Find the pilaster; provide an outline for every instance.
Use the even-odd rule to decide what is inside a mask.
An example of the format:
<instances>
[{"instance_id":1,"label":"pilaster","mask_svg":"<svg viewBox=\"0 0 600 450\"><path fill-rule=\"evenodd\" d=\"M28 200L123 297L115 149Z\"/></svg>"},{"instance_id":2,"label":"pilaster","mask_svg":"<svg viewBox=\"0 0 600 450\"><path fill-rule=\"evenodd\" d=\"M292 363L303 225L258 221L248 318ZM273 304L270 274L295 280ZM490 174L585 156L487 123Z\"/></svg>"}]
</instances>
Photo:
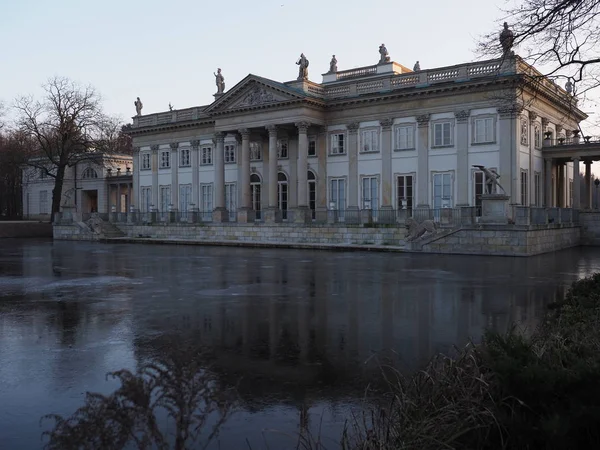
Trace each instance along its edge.
<instances>
[{"instance_id":1,"label":"pilaster","mask_svg":"<svg viewBox=\"0 0 600 450\"><path fill-rule=\"evenodd\" d=\"M380 121L382 131L381 146L381 174L382 196L381 209L393 209L392 200L393 196L392 195L393 186L392 175L392 132L393 118L385 118ZM374 208L378 208L376 204Z\"/></svg>"},{"instance_id":2,"label":"pilaster","mask_svg":"<svg viewBox=\"0 0 600 450\"><path fill-rule=\"evenodd\" d=\"M159 197L158 190L159 192L158 179L158 153L159 145L151 145L151 157L152 179L152 210L158 210L159 201Z\"/></svg>"},{"instance_id":3,"label":"pilaster","mask_svg":"<svg viewBox=\"0 0 600 450\"><path fill-rule=\"evenodd\" d=\"M251 208L250 174L250 131L244 128L244 129L237 130L241 137L241 152L240 156L241 160L241 175L240 179L241 199L241 205L238 211L237 220L241 223L254 222L254 212Z\"/></svg>"},{"instance_id":4,"label":"pilaster","mask_svg":"<svg viewBox=\"0 0 600 450\"><path fill-rule=\"evenodd\" d=\"M510 203L515 203L519 200L515 197L518 193L519 162L517 148L517 117L521 114L522 108L518 105L508 105L497 109L500 117L498 134L500 158L499 165L499 171L500 179L506 193L510 198Z\"/></svg>"},{"instance_id":5,"label":"pilaster","mask_svg":"<svg viewBox=\"0 0 600 450\"><path fill-rule=\"evenodd\" d=\"M553 206L552 197L552 178L553 162L551 158L545 158L544 161L544 206L547 208Z\"/></svg>"},{"instance_id":6,"label":"pilaster","mask_svg":"<svg viewBox=\"0 0 600 450\"><path fill-rule=\"evenodd\" d=\"M228 222L228 213L225 207L224 169L224 142L225 134L222 132L216 132L214 136L215 148L214 157L215 177L214 175L215 185L215 208L213 212L213 222Z\"/></svg>"},{"instance_id":7,"label":"pilaster","mask_svg":"<svg viewBox=\"0 0 600 450\"><path fill-rule=\"evenodd\" d=\"M199 208L200 204L199 193L199 150L200 140L193 140L190 142L191 146L191 155L192 177L192 202L190 202L194 205L192 208L193 210Z\"/></svg>"},{"instance_id":8,"label":"pilaster","mask_svg":"<svg viewBox=\"0 0 600 450\"><path fill-rule=\"evenodd\" d=\"M170 144L171 151L170 154L171 180L171 211L177 211L179 207L178 196L179 198L178 174L179 160L178 155L178 151L179 143L175 142Z\"/></svg>"},{"instance_id":9,"label":"pilaster","mask_svg":"<svg viewBox=\"0 0 600 450\"><path fill-rule=\"evenodd\" d=\"M317 141L316 143L317 147L317 152L318 168L316 188L317 202L317 209L327 209L327 191L328 187L327 174L327 128L323 126L318 128Z\"/></svg>"},{"instance_id":10,"label":"pilaster","mask_svg":"<svg viewBox=\"0 0 600 450\"><path fill-rule=\"evenodd\" d=\"M529 111L529 174L528 179L529 205L534 205L540 207L536 203L535 180L535 123L538 116L536 112Z\"/></svg>"},{"instance_id":11,"label":"pilaster","mask_svg":"<svg viewBox=\"0 0 600 450\"><path fill-rule=\"evenodd\" d=\"M277 208L277 173L278 169L277 148L277 144L278 130L276 125L270 125L266 127L269 135L269 148L268 153L269 157L268 166L268 178L267 182L268 200L268 207L264 214L264 218L265 222L277 222L281 221L281 214L278 213Z\"/></svg>"},{"instance_id":12,"label":"pilaster","mask_svg":"<svg viewBox=\"0 0 600 450\"><path fill-rule=\"evenodd\" d=\"M355 122L347 125L348 135L348 209L358 209L358 144L359 146L358 137L359 122Z\"/></svg>"},{"instance_id":13,"label":"pilaster","mask_svg":"<svg viewBox=\"0 0 600 450\"><path fill-rule=\"evenodd\" d=\"M429 189L429 170L428 166L429 148L429 126L430 114L425 114L417 116L418 133L417 148L417 200L416 198L417 208L429 208Z\"/></svg>"},{"instance_id":14,"label":"pilaster","mask_svg":"<svg viewBox=\"0 0 600 450\"><path fill-rule=\"evenodd\" d=\"M141 167L140 154L140 147L133 147L133 162L132 166L133 180L133 196L130 195L131 206L139 208L141 204L140 179L139 168Z\"/></svg>"},{"instance_id":15,"label":"pilaster","mask_svg":"<svg viewBox=\"0 0 600 450\"><path fill-rule=\"evenodd\" d=\"M457 180L457 201L456 206L469 206L469 181L471 180L468 157L468 150L469 144L468 140L469 132L469 126L470 110L462 110L455 113L457 132Z\"/></svg>"}]
</instances>

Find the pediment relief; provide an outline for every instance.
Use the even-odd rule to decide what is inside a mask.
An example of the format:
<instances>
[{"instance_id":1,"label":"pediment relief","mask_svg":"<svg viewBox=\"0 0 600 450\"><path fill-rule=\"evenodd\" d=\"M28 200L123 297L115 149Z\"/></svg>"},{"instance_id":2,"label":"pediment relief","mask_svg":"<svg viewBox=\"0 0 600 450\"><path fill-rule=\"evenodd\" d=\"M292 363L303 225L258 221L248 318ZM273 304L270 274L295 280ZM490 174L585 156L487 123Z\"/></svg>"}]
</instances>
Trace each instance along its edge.
<instances>
[{"instance_id":1,"label":"pediment relief","mask_svg":"<svg viewBox=\"0 0 600 450\"><path fill-rule=\"evenodd\" d=\"M228 110L242 108L268 105L291 100L295 98L275 91L265 86L259 84L255 84L248 89L243 91L226 109Z\"/></svg>"}]
</instances>

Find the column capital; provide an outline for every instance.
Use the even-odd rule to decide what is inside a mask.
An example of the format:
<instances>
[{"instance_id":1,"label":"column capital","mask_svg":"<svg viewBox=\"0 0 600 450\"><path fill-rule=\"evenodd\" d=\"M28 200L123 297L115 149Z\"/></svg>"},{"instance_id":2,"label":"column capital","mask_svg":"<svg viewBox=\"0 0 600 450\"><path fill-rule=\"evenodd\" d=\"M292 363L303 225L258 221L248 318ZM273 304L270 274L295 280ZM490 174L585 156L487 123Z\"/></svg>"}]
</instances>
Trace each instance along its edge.
<instances>
[{"instance_id":1,"label":"column capital","mask_svg":"<svg viewBox=\"0 0 600 450\"><path fill-rule=\"evenodd\" d=\"M572 157L572 161L578 163L580 162L581 158L578 156L574 156L576 157Z\"/></svg>"},{"instance_id":2,"label":"column capital","mask_svg":"<svg viewBox=\"0 0 600 450\"><path fill-rule=\"evenodd\" d=\"M392 127L394 119L392 118L384 118L379 121L380 123L380 125L384 130L389 129Z\"/></svg>"},{"instance_id":3,"label":"column capital","mask_svg":"<svg viewBox=\"0 0 600 450\"><path fill-rule=\"evenodd\" d=\"M556 128L556 132L557 134L562 132L563 131L563 127L560 125L556 125L555 128Z\"/></svg>"},{"instance_id":4,"label":"column capital","mask_svg":"<svg viewBox=\"0 0 600 450\"><path fill-rule=\"evenodd\" d=\"M357 122L351 122L353 123L349 123L346 125L348 130L351 134L356 133L358 129L360 124Z\"/></svg>"},{"instance_id":5,"label":"column capital","mask_svg":"<svg viewBox=\"0 0 600 450\"><path fill-rule=\"evenodd\" d=\"M200 144L200 141L198 140L191 140L190 143L191 147L194 148L198 148Z\"/></svg>"},{"instance_id":6,"label":"column capital","mask_svg":"<svg viewBox=\"0 0 600 450\"><path fill-rule=\"evenodd\" d=\"M538 114L534 112L530 111L529 112L529 119L531 123L535 122L538 117Z\"/></svg>"},{"instance_id":7,"label":"column capital","mask_svg":"<svg viewBox=\"0 0 600 450\"><path fill-rule=\"evenodd\" d=\"M277 136L277 133L278 129L277 125L268 125L264 128L266 128L270 136L274 135Z\"/></svg>"},{"instance_id":8,"label":"column capital","mask_svg":"<svg viewBox=\"0 0 600 450\"><path fill-rule=\"evenodd\" d=\"M311 125L311 123L306 121L301 121L296 123L295 124L295 125L298 129L299 133L306 134L308 130L308 129Z\"/></svg>"},{"instance_id":9,"label":"column capital","mask_svg":"<svg viewBox=\"0 0 600 450\"><path fill-rule=\"evenodd\" d=\"M151 149L153 152L157 152L159 148L159 145L153 145L152 144Z\"/></svg>"},{"instance_id":10,"label":"column capital","mask_svg":"<svg viewBox=\"0 0 600 450\"><path fill-rule=\"evenodd\" d=\"M549 124L550 123L548 118L546 118L542 117L541 119L542 127L544 128L548 126Z\"/></svg>"},{"instance_id":11,"label":"column capital","mask_svg":"<svg viewBox=\"0 0 600 450\"><path fill-rule=\"evenodd\" d=\"M214 133L214 139L216 142L220 142L220 143L224 142L225 134L224 132L220 132L220 131Z\"/></svg>"},{"instance_id":12,"label":"column capital","mask_svg":"<svg viewBox=\"0 0 600 450\"><path fill-rule=\"evenodd\" d=\"M455 111L455 116L457 124L458 123L466 123L468 120L470 116L470 110L461 110L459 111Z\"/></svg>"},{"instance_id":13,"label":"column capital","mask_svg":"<svg viewBox=\"0 0 600 450\"><path fill-rule=\"evenodd\" d=\"M177 150L178 146L179 148L179 143L177 142L173 142L171 143L170 144L170 148L173 150Z\"/></svg>"},{"instance_id":14,"label":"column capital","mask_svg":"<svg viewBox=\"0 0 600 450\"><path fill-rule=\"evenodd\" d=\"M242 139L249 139L250 134L250 130L246 128L240 128L242 129L238 129L238 133L241 135Z\"/></svg>"},{"instance_id":15,"label":"column capital","mask_svg":"<svg viewBox=\"0 0 600 450\"><path fill-rule=\"evenodd\" d=\"M429 125L430 115L431 114L421 114L423 115L418 115L416 118L418 125L419 128L426 127Z\"/></svg>"}]
</instances>

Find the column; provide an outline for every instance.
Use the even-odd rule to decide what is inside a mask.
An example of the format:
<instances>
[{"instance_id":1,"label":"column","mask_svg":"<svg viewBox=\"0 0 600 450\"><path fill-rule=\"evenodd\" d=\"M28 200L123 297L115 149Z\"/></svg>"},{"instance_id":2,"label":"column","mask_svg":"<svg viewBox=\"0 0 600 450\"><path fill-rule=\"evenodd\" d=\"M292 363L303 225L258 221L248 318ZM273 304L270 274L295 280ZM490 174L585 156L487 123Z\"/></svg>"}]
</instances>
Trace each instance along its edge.
<instances>
[{"instance_id":1,"label":"column","mask_svg":"<svg viewBox=\"0 0 600 450\"><path fill-rule=\"evenodd\" d=\"M178 199L179 195L178 176L178 170L179 164L178 151L179 143L175 142L170 144L171 151L170 156L171 180L171 211L177 211L179 204Z\"/></svg>"},{"instance_id":2,"label":"column","mask_svg":"<svg viewBox=\"0 0 600 450\"><path fill-rule=\"evenodd\" d=\"M565 206L564 199L565 201L565 184L564 180L565 174L565 167L564 163L560 162L561 163L557 163L557 197L556 206L561 207Z\"/></svg>"},{"instance_id":3,"label":"column","mask_svg":"<svg viewBox=\"0 0 600 450\"><path fill-rule=\"evenodd\" d=\"M582 198L583 203L583 207L587 209L592 209L592 200L591 189L592 185L591 168L591 161L587 160L585 162L585 195L583 199Z\"/></svg>"},{"instance_id":4,"label":"column","mask_svg":"<svg viewBox=\"0 0 600 450\"><path fill-rule=\"evenodd\" d=\"M386 118L379 121L382 128L381 147L381 178L382 192L381 209L393 209L392 198L393 185L392 174L392 132L393 118ZM385 219L393 219L387 212L384 216L383 213L379 219L388 222L390 221ZM377 205L373 205L374 209L378 207Z\"/></svg>"},{"instance_id":5,"label":"column","mask_svg":"<svg viewBox=\"0 0 600 450\"><path fill-rule=\"evenodd\" d=\"M269 147L268 154L269 152L268 170L268 208L264 215L265 222L277 222L281 221L281 215L277 208L277 171L278 167L277 150L277 128L274 124L267 127L269 138Z\"/></svg>"},{"instance_id":6,"label":"column","mask_svg":"<svg viewBox=\"0 0 600 450\"><path fill-rule=\"evenodd\" d=\"M192 198L191 203L193 204L192 209L192 213L196 212L199 208L200 204L199 197L199 150L200 140L193 140L190 142L191 146L191 156L192 178Z\"/></svg>"},{"instance_id":7,"label":"column","mask_svg":"<svg viewBox=\"0 0 600 450\"><path fill-rule=\"evenodd\" d=\"M358 136L359 122L347 124L348 134L348 192L347 190L348 206L348 210L359 210L358 197L358 181L358 144L359 146ZM346 219L353 218L352 216L347 215ZM355 219L358 221L358 214Z\"/></svg>"},{"instance_id":8,"label":"column","mask_svg":"<svg viewBox=\"0 0 600 450\"><path fill-rule=\"evenodd\" d=\"M241 196L241 202L240 207L238 210L237 221L241 223L249 223L254 222L254 212L251 207L250 176L250 131L247 129L240 129L238 131L242 138L241 147L241 152L240 156L241 160L240 188Z\"/></svg>"},{"instance_id":9,"label":"column","mask_svg":"<svg viewBox=\"0 0 600 450\"><path fill-rule=\"evenodd\" d=\"M552 159L547 157L544 161L544 206L548 208L549 207L553 207L552 196Z\"/></svg>"},{"instance_id":10,"label":"column","mask_svg":"<svg viewBox=\"0 0 600 450\"><path fill-rule=\"evenodd\" d=\"M317 151L318 169L316 187L316 195L317 221L325 221L327 216L327 207L328 209L327 196L328 183L327 176L327 127L321 126L318 130L316 146L317 144Z\"/></svg>"},{"instance_id":11,"label":"column","mask_svg":"<svg viewBox=\"0 0 600 450\"><path fill-rule=\"evenodd\" d=\"M573 204L570 206L575 209L581 209L580 186L580 169L579 165L580 161L580 158L576 157L573 160Z\"/></svg>"},{"instance_id":12,"label":"column","mask_svg":"<svg viewBox=\"0 0 600 450\"><path fill-rule=\"evenodd\" d=\"M510 198L510 203L518 203L519 199L516 197L518 192L519 165L517 149L517 119L522 109L516 105L510 105L506 107L498 108L499 118L500 116L498 133L500 157L499 166L500 181L506 193Z\"/></svg>"},{"instance_id":13,"label":"column","mask_svg":"<svg viewBox=\"0 0 600 450\"><path fill-rule=\"evenodd\" d=\"M469 182L472 178L470 174L468 155L468 133L470 110L462 110L455 113L457 134L456 132L457 165L456 178L458 183L457 188L457 197L456 206L469 206Z\"/></svg>"},{"instance_id":14,"label":"column","mask_svg":"<svg viewBox=\"0 0 600 450\"><path fill-rule=\"evenodd\" d=\"M417 208L429 208L429 171L428 167L429 147L429 123L430 115L428 114L417 116L418 131L417 150L418 159L417 164Z\"/></svg>"},{"instance_id":15,"label":"column","mask_svg":"<svg viewBox=\"0 0 600 450\"><path fill-rule=\"evenodd\" d=\"M151 162L152 172L152 208L153 212L157 212L159 205L159 197L158 174L158 152L159 146L154 144L151 148L152 152L152 158Z\"/></svg>"},{"instance_id":16,"label":"column","mask_svg":"<svg viewBox=\"0 0 600 450\"><path fill-rule=\"evenodd\" d=\"M295 213L295 222L302 223L308 223L312 221L308 205L308 183L307 179L308 165L308 129L311 123L307 122L300 122L295 124L298 129L298 146L297 169L297 207Z\"/></svg>"},{"instance_id":17,"label":"column","mask_svg":"<svg viewBox=\"0 0 600 450\"><path fill-rule=\"evenodd\" d=\"M133 182L133 194L136 196L135 199L130 195L130 205L134 207L138 206L137 208L139 211L139 205L141 205L140 195L141 196L140 190L139 173L139 169L141 166L140 156L139 152L141 147L133 147L133 160L132 164Z\"/></svg>"},{"instance_id":18,"label":"column","mask_svg":"<svg viewBox=\"0 0 600 450\"><path fill-rule=\"evenodd\" d=\"M529 198L528 201L528 205L534 205L537 207L541 206L536 203L535 180L535 125L537 117L537 113L529 111L529 134L528 138L529 150L529 164L528 187Z\"/></svg>"},{"instance_id":19,"label":"column","mask_svg":"<svg viewBox=\"0 0 600 450\"><path fill-rule=\"evenodd\" d=\"M224 143L225 133L221 132L216 132L214 138L215 142L214 163L215 170L214 181L215 199L214 197L215 207L213 211L213 222L227 222L228 218L228 214L225 205L224 168Z\"/></svg>"}]
</instances>

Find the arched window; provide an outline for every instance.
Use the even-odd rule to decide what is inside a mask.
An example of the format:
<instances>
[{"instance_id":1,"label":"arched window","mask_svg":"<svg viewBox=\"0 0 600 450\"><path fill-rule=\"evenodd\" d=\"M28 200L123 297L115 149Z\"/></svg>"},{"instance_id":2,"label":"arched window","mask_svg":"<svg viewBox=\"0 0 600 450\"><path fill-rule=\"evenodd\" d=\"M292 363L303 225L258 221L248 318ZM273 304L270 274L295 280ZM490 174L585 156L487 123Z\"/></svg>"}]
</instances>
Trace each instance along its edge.
<instances>
[{"instance_id":1,"label":"arched window","mask_svg":"<svg viewBox=\"0 0 600 450\"><path fill-rule=\"evenodd\" d=\"M282 172L278 172L278 207L282 212L282 219L287 221L288 199L288 181L287 176Z\"/></svg>"},{"instance_id":2,"label":"arched window","mask_svg":"<svg viewBox=\"0 0 600 450\"><path fill-rule=\"evenodd\" d=\"M85 179L97 179L98 177L97 171L90 167L89 167L85 169L82 175L82 178Z\"/></svg>"},{"instance_id":3,"label":"arched window","mask_svg":"<svg viewBox=\"0 0 600 450\"><path fill-rule=\"evenodd\" d=\"M308 191L308 196L309 206L312 215L312 219L316 219L316 176L313 171L309 170L307 173Z\"/></svg>"},{"instance_id":4,"label":"arched window","mask_svg":"<svg viewBox=\"0 0 600 450\"><path fill-rule=\"evenodd\" d=\"M250 179L252 208L255 212L257 221L261 219L261 179L259 175L255 173L252 173Z\"/></svg>"}]
</instances>

